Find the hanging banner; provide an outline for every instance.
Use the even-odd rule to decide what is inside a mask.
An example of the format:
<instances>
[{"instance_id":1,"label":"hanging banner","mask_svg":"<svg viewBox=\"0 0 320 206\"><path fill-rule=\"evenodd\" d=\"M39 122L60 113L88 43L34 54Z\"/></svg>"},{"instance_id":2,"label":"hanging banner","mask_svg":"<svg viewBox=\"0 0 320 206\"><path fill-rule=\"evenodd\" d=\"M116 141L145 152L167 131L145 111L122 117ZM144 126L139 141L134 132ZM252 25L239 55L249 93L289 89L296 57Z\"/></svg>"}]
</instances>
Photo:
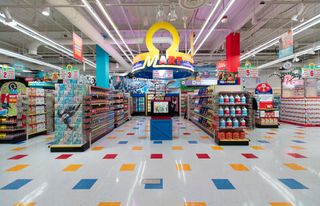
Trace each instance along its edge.
<instances>
[{"instance_id":1,"label":"hanging banner","mask_svg":"<svg viewBox=\"0 0 320 206\"><path fill-rule=\"evenodd\" d=\"M302 75L302 78L315 78L319 79L320 77L320 68L319 64L318 66L313 63L311 63L307 66L303 67L301 71Z\"/></svg>"},{"instance_id":2,"label":"hanging banner","mask_svg":"<svg viewBox=\"0 0 320 206\"><path fill-rule=\"evenodd\" d=\"M60 71L60 78L63 79L67 79L78 80L80 74L79 73L79 69L77 68L73 68L73 66L69 64L70 65L68 65L61 70Z\"/></svg>"},{"instance_id":3,"label":"hanging banner","mask_svg":"<svg viewBox=\"0 0 320 206\"><path fill-rule=\"evenodd\" d=\"M11 80L15 79L15 69L11 67L8 67L8 65L3 64L5 65L0 65L0 79L3 80Z\"/></svg>"},{"instance_id":4,"label":"hanging banner","mask_svg":"<svg viewBox=\"0 0 320 206\"><path fill-rule=\"evenodd\" d=\"M77 35L77 34L73 32L73 57L81 61L83 60L83 42L82 38Z\"/></svg>"},{"instance_id":5,"label":"hanging banner","mask_svg":"<svg viewBox=\"0 0 320 206\"><path fill-rule=\"evenodd\" d=\"M257 67L250 65L252 64L248 61L246 61L245 65L238 68L238 76L242 78L258 78L258 71Z\"/></svg>"},{"instance_id":6,"label":"hanging banner","mask_svg":"<svg viewBox=\"0 0 320 206\"><path fill-rule=\"evenodd\" d=\"M281 35L280 39L279 40L279 59L293 54L293 35L292 30L289 30L289 31Z\"/></svg>"}]
</instances>

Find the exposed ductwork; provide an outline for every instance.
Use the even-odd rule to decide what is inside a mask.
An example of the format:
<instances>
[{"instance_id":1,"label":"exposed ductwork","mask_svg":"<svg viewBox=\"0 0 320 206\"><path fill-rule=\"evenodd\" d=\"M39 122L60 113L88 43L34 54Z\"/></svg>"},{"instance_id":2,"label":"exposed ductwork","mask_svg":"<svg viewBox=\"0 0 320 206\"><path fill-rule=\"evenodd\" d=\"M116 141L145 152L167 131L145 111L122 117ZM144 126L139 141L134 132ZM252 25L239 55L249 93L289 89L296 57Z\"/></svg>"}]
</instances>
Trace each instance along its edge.
<instances>
[{"instance_id":1,"label":"exposed ductwork","mask_svg":"<svg viewBox=\"0 0 320 206\"><path fill-rule=\"evenodd\" d=\"M128 70L131 70L131 67L129 63L125 61L123 57L119 54L119 52L112 47L110 43L109 45L107 42L98 30L93 26L91 22L86 18L78 11L74 8L70 7L56 7L56 11L57 10L63 15L74 25L83 33L91 39L102 48L120 64L125 68ZM57 5L70 5L69 1L65 0L47 0L47 2L54 6Z\"/></svg>"}]
</instances>

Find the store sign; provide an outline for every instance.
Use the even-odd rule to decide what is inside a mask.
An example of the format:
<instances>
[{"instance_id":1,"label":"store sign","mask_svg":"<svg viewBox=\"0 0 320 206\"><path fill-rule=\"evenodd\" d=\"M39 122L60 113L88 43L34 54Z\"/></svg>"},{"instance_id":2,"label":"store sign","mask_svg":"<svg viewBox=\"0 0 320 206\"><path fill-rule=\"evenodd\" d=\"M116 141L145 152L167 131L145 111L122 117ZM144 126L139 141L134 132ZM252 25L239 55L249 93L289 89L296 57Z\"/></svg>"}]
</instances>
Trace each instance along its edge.
<instances>
[{"instance_id":1,"label":"store sign","mask_svg":"<svg viewBox=\"0 0 320 206\"><path fill-rule=\"evenodd\" d=\"M158 22L153 25L150 28L147 32L145 41L147 48L149 52L143 53L138 55L134 57L133 62L132 72L134 76L139 77L149 78L153 78L153 70L172 70L174 75L172 78L182 78L190 76L194 72L193 63L193 56L186 53L178 52L179 48L180 39L179 35L177 31L173 25L167 22ZM171 35L173 40L171 45L166 51L166 55L161 55L159 50L154 45L152 41L153 36L157 31L162 29L167 30Z\"/></svg>"},{"instance_id":2,"label":"store sign","mask_svg":"<svg viewBox=\"0 0 320 206\"><path fill-rule=\"evenodd\" d=\"M289 31L280 36L279 42L280 46L279 47L279 59L293 54L293 35L292 30L289 30Z\"/></svg>"},{"instance_id":3,"label":"store sign","mask_svg":"<svg viewBox=\"0 0 320 206\"><path fill-rule=\"evenodd\" d=\"M302 78L315 78L319 79L320 77L320 68L319 64L318 66L312 63L310 64L309 65L304 67L301 72L302 72Z\"/></svg>"},{"instance_id":4,"label":"store sign","mask_svg":"<svg viewBox=\"0 0 320 206\"><path fill-rule=\"evenodd\" d=\"M60 77L61 79L78 80L80 74L79 73L79 69L77 68L73 68L73 66L69 64L70 65L68 65L61 70L60 71Z\"/></svg>"},{"instance_id":5,"label":"store sign","mask_svg":"<svg viewBox=\"0 0 320 206\"><path fill-rule=\"evenodd\" d=\"M10 66L3 64L5 65L0 65L0 79L3 80L10 80L15 79L15 69L12 67L8 67Z\"/></svg>"},{"instance_id":6,"label":"store sign","mask_svg":"<svg viewBox=\"0 0 320 206\"><path fill-rule=\"evenodd\" d=\"M259 84L258 84L255 90L255 94L272 94L273 92L272 88L271 87L268 83L261 83Z\"/></svg>"},{"instance_id":7,"label":"store sign","mask_svg":"<svg viewBox=\"0 0 320 206\"><path fill-rule=\"evenodd\" d=\"M223 60L221 60L216 63L216 67L218 71L226 71L226 62Z\"/></svg>"},{"instance_id":8,"label":"store sign","mask_svg":"<svg viewBox=\"0 0 320 206\"><path fill-rule=\"evenodd\" d=\"M218 85L239 85L240 83L240 81L238 77L238 73L236 72L232 72L218 71L217 76L218 81Z\"/></svg>"},{"instance_id":9,"label":"store sign","mask_svg":"<svg viewBox=\"0 0 320 206\"><path fill-rule=\"evenodd\" d=\"M171 70L153 70L153 79L172 79L173 77L173 71Z\"/></svg>"},{"instance_id":10,"label":"store sign","mask_svg":"<svg viewBox=\"0 0 320 206\"><path fill-rule=\"evenodd\" d=\"M244 78L258 78L258 71L257 67L252 66L250 62L248 61L246 61L245 65L241 67L238 68L238 73L239 77Z\"/></svg>"},{"instance_id":11,"label":"store sign","mask_svg":"<svg viewBox=\"0 0 320 206\"><path fill-rule=\"evenodd\" d=\"M77 34L73 32L73 57L81 61L83 60L83 42L82 38L77 35Z\"/></svg>"},{"instance_id":12,"label":"store sign","mask_svg":"<svg viewBox=\"0 0 320 206\"><path fill-rule=\"evenodd\" d=\"M55 84L51 82L28 82L28 86L30 87L39 88L55 88Z\"/></svg>"}]
</instances>

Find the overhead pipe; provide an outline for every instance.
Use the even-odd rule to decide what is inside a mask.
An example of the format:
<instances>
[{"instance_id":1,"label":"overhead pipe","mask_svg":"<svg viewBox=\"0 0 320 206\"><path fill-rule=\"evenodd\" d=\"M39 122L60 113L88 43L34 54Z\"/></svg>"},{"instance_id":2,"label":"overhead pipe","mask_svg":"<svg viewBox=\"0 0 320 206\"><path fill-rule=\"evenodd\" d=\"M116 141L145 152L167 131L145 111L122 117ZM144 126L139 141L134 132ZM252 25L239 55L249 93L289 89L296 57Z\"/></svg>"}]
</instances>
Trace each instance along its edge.
<instances>
[{"instance_id":1,"label":"overhead pipe","mask_svg":"<svg viewBox=\"0 0 320 206\"><path fill-rule=\"evenodd\" d=\"M78 11L74 8L70 7L59 7L55 9L60 12L63 15L75 26L83 33L91 39L102 48L111 56L121 65L127 70L131 70L131 66L128 63L117 50L116 50L109 44L107 42L99 31L93 26L91 22L89 22L87 18L86 18ZM66 5L70 5L70 3L66 0L48 0L46 1L52 5L52 6L65 4Z\"/></svg>"}]
</instances>

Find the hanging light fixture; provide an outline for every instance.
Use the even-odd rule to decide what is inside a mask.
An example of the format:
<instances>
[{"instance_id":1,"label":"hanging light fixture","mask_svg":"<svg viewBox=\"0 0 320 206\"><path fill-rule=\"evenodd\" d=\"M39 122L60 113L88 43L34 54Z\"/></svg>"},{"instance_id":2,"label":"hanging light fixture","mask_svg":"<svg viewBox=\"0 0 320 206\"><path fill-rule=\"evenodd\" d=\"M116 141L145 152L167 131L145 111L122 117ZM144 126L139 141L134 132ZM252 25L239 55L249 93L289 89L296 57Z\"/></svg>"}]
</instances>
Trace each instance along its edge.
<instances>
[{"instance_id":1,"label":"hanging light fixture","mask_svg":"<svg viewBox=\"0 0 320 206\"><path fill-rule=\"evenodd\" d=\"M168 16L168 21L173 22L177 20L178 18L177 13L176 15L175 4L173 3L174 2L170 3L170 6Z\"/></svg>"},{"instance_id":2,"label":"hanging light fixture","mask_svg":"<svg viewBox=\"0 0 320 206\"><path fill-rule=\"evenodd\" d=\"M51 10L50 12L50 7L46 6L44 8L43 6L42 12L41 10L42 15L46 16L50 16Z\"/></svg>"},{"instance_id":3,"label":"hanging light fixture","mask_svg":"<svg viewBox=\"0 0 320 206\"><path fill-rule=\"evenodd\" d=\"M156 17L157 21L164 21L165 17L163 5L161 3L158 8L157 14Z\"/></svg>"},{"instance_id":4,"label":"hanging light fixture","mask_svg":"<svg viewBox=\"0 0 320 206\"><path fill-rule=\"evenodd\" d=\"M228 16L226 15L222 17L224 18L221 19L221 23L227 23L228 21Z\"/></svg>"}]
</instances>

